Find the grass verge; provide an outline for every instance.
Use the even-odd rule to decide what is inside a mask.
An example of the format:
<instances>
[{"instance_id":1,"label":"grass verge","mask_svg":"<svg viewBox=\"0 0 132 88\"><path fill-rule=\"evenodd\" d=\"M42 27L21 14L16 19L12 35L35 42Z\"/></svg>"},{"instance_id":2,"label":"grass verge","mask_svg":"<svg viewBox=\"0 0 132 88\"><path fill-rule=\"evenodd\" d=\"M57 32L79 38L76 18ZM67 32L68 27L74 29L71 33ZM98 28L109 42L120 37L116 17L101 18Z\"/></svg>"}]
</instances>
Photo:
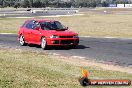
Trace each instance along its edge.
<instances>
[{"instance_id":1,"label":"grass verge","mask_svg":"<svg viewBox=\"0 0 132 88\"><path fill-rule=\"evenodd\" d=\"M5 49L0 49L0 88L55 88L53 87L60 88L79 88L81 87L78 81L79 76L81 76L80 65L78 64L74 64L68 63L64 61L58 60L58 58L56 57L43 52L39 52L23 50ZM85 66L85 69L89 70L90 78L91 79L128 79L132 80L132 74L125 73L116 71L110 71L102 69L98 67L91 67ZM88 88L118 88L118 86L112 87L114 86L98 86L92 87L92 86ZM123 86L119 88L131 88L132 86Z\"/></svg>"},{"instance_id":2,"label":"grass verge","mask_svg":"<svg viewBox=\"0 0 132 88\"><path fill-rule=\"evenodd\" d=\"M132 38L132 24L131 26L132 20L131 21L132 15L126 15L128 14L123 15L119 14L105 14L89 13L85 13L85 15L78 16L66 17L59 17L43 18L35 18L38 19L47 19L58 20L60 21L67 26L72 30L79 33L79 35L83 36L87 36L102 37L108 36L111 37L119 37ZM24 19L12 18L1 18L0 20L0 24L1 28L0 29L0 33L17 33L19 28L23 23L23 22L28 19L22 18Z\"/></svg>"}]
</instances>

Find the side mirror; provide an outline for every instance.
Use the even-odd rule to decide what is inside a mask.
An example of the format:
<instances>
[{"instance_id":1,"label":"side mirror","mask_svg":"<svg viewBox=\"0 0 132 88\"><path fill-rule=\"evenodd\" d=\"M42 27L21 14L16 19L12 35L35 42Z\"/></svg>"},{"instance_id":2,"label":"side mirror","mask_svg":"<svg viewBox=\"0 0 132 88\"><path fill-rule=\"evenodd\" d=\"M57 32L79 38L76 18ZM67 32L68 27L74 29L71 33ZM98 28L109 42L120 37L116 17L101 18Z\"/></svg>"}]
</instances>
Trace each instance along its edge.
<instances>
[{"instance_id":1,"label":"side mirror","mask_svg":"<svg viewBox=\"0 0 132 88\"><path fill-rule=\"evenodd\" d=\"M65 27L64 30L68 30L68 27Z\"/></svg>"},{"instance_id":2,"label":"side mirror","mask_svg":"<svg viewBox=\"0 0 132 88\"><path fill-rule=\"evenodd\" d=\"M69 28L63 25L62 25L65 30L68 30Z\"/></svg>"},{"instance_id":3,"label":"side mirror","mask_svg":"<svg viewBox=\"0 0 132 88\"><path fill-rule=\"evenodd\" d=\"M33 29L38 30L40 29L40 25L37 21L35 24L35 28Z\"/></svg>"},{"instance_id":4,"label":"side mirror","mask_svg":"<svg viewBox=\"0 0 132 88\"><path fill-rule=\"evenodd\" d=\"M40 27L38 27L34 28L34 29L39 31Z\"/></svg>"}]
</instances>

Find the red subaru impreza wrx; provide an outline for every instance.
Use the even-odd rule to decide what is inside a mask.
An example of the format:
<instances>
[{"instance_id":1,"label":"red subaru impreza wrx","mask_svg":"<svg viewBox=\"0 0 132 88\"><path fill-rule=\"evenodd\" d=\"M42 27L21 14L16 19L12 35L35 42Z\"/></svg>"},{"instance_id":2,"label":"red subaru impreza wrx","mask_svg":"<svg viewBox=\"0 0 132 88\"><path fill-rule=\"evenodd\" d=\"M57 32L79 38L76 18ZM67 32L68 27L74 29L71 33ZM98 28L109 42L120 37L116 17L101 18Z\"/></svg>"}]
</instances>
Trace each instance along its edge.
<instances>
[{"instance_id":1,"label":"red subaru impreza wrx","mask_svg":"<svg viewBox=\"0 0 132 88\"><path fill-rule=\"evenodd\" d=\"M42 50L43 49L46 49L48 45L49 46L72 46L70 47L75 48L79 43L79 39L78 34L69 30L68 27L63 26L59 21L49 20L27 20L20 28L19 32L18 33L18 39L20 43L22 46L28 44L34 44L41 45Z\"/></svg>"}]
</instances>

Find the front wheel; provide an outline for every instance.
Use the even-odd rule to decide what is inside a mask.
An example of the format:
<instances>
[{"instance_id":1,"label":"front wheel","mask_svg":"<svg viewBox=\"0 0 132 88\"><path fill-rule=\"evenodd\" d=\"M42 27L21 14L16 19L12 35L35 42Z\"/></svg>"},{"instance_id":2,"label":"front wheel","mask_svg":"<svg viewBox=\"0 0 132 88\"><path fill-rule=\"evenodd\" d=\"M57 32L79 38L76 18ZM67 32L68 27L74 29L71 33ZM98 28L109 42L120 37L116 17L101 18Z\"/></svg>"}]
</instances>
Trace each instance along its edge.
<instances>
[{"instance_id":1,"label":"front wheel","mask_svg":"<svg viewBox=\"0 0 132 88\"><path fill-rule=\"evenodd\" d=\"M47 43L45 37L42 37L41 42L41 47L44 51L47 47Z\"/></svg>"},{"instance_id":2,"label":"front wheel","mask_svg":"<svg viewBox=\"0 0 132 88\"><path fill-rule=\"evenodd\" d=\"M20 37L19 42L21 46L27 45L26 44L24 38L23 34L22 36L21 34Z\"/></svg>"},{"instance_id":3,"label":"front wheel","mask_svg":"<svg viewBox=\"0 0 132 88\"><path fill-rule=\"evenodd\" d=\"M70 48L72 49L76 49L77 45L71 45Z\"/></svg>"}]
</instances>

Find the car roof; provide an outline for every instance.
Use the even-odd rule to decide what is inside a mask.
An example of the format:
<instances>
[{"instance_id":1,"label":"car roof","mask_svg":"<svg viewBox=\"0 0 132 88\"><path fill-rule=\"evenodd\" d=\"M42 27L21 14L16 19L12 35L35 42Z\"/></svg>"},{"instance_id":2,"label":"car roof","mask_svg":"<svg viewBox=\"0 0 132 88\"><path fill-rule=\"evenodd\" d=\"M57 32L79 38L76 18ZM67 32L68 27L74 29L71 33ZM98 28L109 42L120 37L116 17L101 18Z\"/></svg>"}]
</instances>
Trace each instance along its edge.
<instances>
[{"instance_id":1,"label":"car roof","mask_svg":"<svg viewBox=\"0 0 132 88\"><path fill-rule=\"evenodd\" d=\"M27 20L27 22L34 20L35 21L40 22L44 21L45 22L54 22L56 20L51 20L39 19L30 19L32 20Z\"/></svg>"}]
</instances>

